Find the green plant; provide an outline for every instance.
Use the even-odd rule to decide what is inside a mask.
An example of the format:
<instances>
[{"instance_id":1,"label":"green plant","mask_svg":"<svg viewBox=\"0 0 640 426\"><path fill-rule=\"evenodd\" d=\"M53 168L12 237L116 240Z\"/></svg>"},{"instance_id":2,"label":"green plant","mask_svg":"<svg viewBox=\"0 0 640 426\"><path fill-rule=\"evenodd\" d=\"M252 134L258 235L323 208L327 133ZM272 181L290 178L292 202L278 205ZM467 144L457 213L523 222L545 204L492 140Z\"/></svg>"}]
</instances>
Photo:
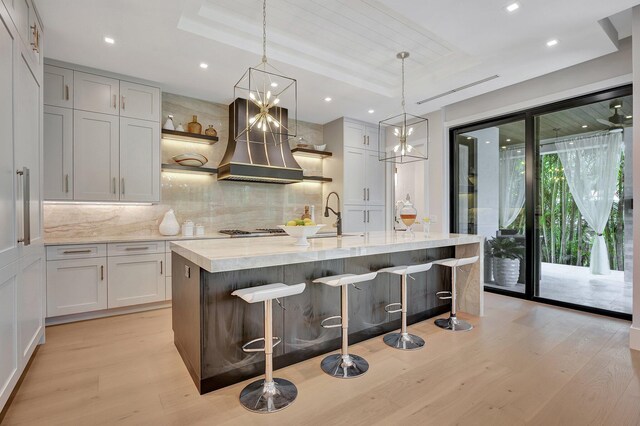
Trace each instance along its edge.
<instances>
[{"instance_id":1,"label":"green plant","mask_svg":"<svg viewBox=\"0 0 640 426\"><path fill-rule=\"evenodd\" d=\"M517 242L515 238L506 238L502 237L500 238L494 238L488 241L490 253L494 258L511 259L518 259L522 260L524 257L524 246Z\"/></svg>"}]
</instances>

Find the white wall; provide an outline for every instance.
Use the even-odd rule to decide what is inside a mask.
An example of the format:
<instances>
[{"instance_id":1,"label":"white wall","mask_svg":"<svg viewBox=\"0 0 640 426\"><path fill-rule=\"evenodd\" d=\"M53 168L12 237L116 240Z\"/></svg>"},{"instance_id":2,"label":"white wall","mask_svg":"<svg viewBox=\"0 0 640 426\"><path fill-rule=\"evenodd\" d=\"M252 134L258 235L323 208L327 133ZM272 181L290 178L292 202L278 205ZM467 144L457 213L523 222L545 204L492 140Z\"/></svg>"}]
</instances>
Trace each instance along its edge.
<instances>
[{"instance_id":1,"label":"white wall","mask_svg":"<svg viewBox=\"0 0 640 426\"><path fill-rule=\"evenodd\" d=\"M636 273L633 278L633 323L630 332L630 348L640 350L640 231L640 208L636 207L633 212L634 234L634 241L633 268ZM635 64L633 71L633 82L634 86L633 95L633 100L634 108L633 117L634 127L637 128L640 123L640 6L633 7L633 23L632 36L637 42L633 44L633 64ZM640 200L640 154L640 149L634 149L633 152L633 195L636 202ZM640 145L640 132L636 131L634 135L633 143L636 148Z\"/></svg>"}]
</instances>

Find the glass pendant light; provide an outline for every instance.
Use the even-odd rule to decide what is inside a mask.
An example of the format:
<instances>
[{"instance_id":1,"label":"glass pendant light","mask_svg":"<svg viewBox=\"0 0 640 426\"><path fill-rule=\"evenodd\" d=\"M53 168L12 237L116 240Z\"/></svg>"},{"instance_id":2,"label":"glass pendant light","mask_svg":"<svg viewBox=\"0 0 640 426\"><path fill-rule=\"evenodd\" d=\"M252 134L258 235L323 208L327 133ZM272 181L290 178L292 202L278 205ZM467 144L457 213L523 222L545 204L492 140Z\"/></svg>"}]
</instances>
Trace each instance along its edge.
<instances>
[{"instance_id":1,"label":"glass pendant light","mask_svg":"<svg viewBox=\"0 0 640 426\"><path fill-rule=\"evenodd\" d=\"M268 142L277 144L284 143L297 136L297 80L284 76L284 74L267 62L266 47L267 43L266 32L266 0L263 0L263 26L262 61L254 67L250 67L234 87L234 99L239 99L243 102L234 102L235 107L234 113L243 115L245 125L237 126L234 131L235 139L258 143L264 143Z\"/></svg>"},{"instance_id":2,"label":"glass pendant light","mask_svg":"<svg viewBox=\"0 0 640 426\"><path fill-rule=\"evenodd\" d=\"M428 141L429 127L427 119L407 113L405 107L405 74L404 65L405 59L409 57L409 52L403 51L396 55L402 62L402 113L388 118L379 122L379 160L401 164L426 160L428 159Z\"/></svg>"}]
</instances>

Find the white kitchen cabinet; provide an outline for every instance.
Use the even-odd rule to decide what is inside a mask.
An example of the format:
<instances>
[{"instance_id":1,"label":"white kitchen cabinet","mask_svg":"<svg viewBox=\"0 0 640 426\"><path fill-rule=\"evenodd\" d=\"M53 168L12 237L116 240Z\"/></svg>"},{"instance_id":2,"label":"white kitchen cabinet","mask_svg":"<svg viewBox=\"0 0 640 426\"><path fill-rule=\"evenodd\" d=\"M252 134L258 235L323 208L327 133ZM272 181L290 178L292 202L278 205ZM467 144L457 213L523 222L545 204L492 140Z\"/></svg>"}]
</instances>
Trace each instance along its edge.
<instances>
[{"instance_id":1,"label":"white kitchen cabinet","mask_svg":"<svg viewBox=\"0 0 640 426\"><path fill-rule=\"evenodd\" d=\"M7 29L10 24L6 22L8 16L0 14L0 66L0 150L2 154L0 158L0 223L4 225L0 227L0 269L18 259L18 248L16 226L10 225L16 223L15 211L16 207L15 199L16 191L15 185L16 179L16 172L14 165L13 122L13 74L14 60L17 55L13 55L13 36ZM0 390L2 385L2 377L0 377Z\"/></svg>"},{"instance_id":2,"label":"white kitchen cabinet","mask_svg":"<svg viewBox=\"0 0 640 426\"><path fill-rule=\"evenodd\" d=\"M384 231L385 229L385 213L384 206L376 206L370 205L366 207L366 222L365 227L367 232Z\"/></svg>"},{"instance_id":3,"label":"white kitchen cabinet","mask_svg":"<svg viewBox=\"0 0 640 426\"><path fill-rule=\"evenodd\" d=\"M50 65L44 65L43 93L44 105L54 106L68 108L73 108L73 70Z\"/></svg>"},{"instance_id":4,"label":"white kitchen cabinet","mask_svg":"<svg viewBox=\"0 0 640 426\"><path fill-rule=\"evenodd\" d=\"M342 217L343 223L343 232L365 232L366 228L366 209L364 205L351 205L345 204L343 207Z\"/></svg>"},{"instance_id":5,"label":"white kitchen cabinet","mask_svg":"<svg viewBox=\"0 0 640 426\"><path fill-rule=\"evenodd\" d=\"M74 154L73 173L74 200L87 201L119 200L119 120L117 116L74 110L74 131L73 150Z\"/></svg>"},{"instance_id":6,"label":"white kitchen cabinet","mask_svg":"<svg viewBox=\"0 0 640 426\"><path fill-rule=\"evenodd\" d=\"M47 261L47 317L51 317L107 309L107 257L75 259Z\"/></svg>"},{"instance_id":7,"label":"white kitchen cabinet","mask_svg":"<svg viewBox=\"0 0 640 426\"><path fill-rule=\"evenodd\" d=\"M22 176L17 174L16 184L17 200L17 226L20 239L30 240L30 244L34 245L42 240L42 213L41 172L42 168L41 155L41 138L40 129L42 117L41 112L41 88L37 76L23 53L17 59L16 67L14 93L14 168L23 172ZM25 203L25 197L28 193L28 207ZM27 207L29 212L25 216Z\"/></svg>"},{"instance_id":8,"label":"white kitchen cabinet","mask_svg":"<svg viewBox=\"0 0 640 426\"><path fill-rule=\"evenodd\" d=\"M109 283L108 292L108 307L112 308L153 302L164 301L166 288L165 277L164 253L150 254L108 257L108 266Z\"/></svg>"},{"instance_id":9,"label":"white kitchen cabinet","mask_svg":"<svg viewBox=\"0 0 640 426\"><path fill-rule=\"evenodd\" d=\"M73 110L66 108L44 105L43 132L44 156L44 196L44 200L73 200Z\"/></svg>"},{"instance_id":10,"label":"white kitchen cabinet","mask_svg":"<svg viewBox=\"0 0 640 426\"><path fill-rule=\"evenodd\" d=\"M160 197L160 139L159 135L160 129L159 123L131 118L120 118L120 157L119 161L120 183L120 201L138 201L148 202L159 201Z\"/></svg>"},{"instance_id":11,"label":"white kitchen cabinet","mask_svg":"<svg viewBox=\"0 0 640 426\"><path fill-rule=\"evenodd\" d=\"M344 125L343 129L344 135L344 147L357 148L364 149L366 145L365 127L363 123L344 120Z\"/></svg>"},{"instance_id":12,"label":"white kitchen cabinet","mask_svg":"<svg viewBox=\"0 0 640 426\"><path fill-rule=\"evenodd\" d=\"M125 117L150 121L160 122L160 88L139 84L121 80L120 83L120 116Z\"/></svg>"},{"instance_id":13,"label":"white kitchen cabinet","mask_svg":"<svg viewBox=\"0 0 640 426\"><path fill-rule=\"evenodd\" d=\"M344 204L363 204L366 200L366 184L365 180L366 176L366 166L367 152L362 149L358 148L345 147L344 152L344 182L345 182L343 194Z\"/></svg>"},{"instance_id":14,"label":"white kitchen cabinet","mask_svg":"<svg viewBox=\"0 0 640 426\"><path fill-rule=\"evenodd\" d=\"M17 310L18 268L17 261L0 269L0 379L0 408L4 406L20 376L20 368L18 356L18 314Z\"/></svg>"},{"instance_id":15,"label":"white kitchen cabinet","mask_svg":"<svg viewBox=\"0 0 640 426\"><path fill-rule=\"evenodd\" d=\"M40 252L32 255L26 256L21 260L21 267L18 277L18 315L19 359L22 366L25 367L28 361L36 347L39 343L44 333L45 303L46 298L45 285L45 263L44 258Z\"/></svg>"},{"instance_id":16,"label":"white kitchen cabinet","mask_svg":"<svg viewBox=\"0 0 640 426\"><path fill-rule=\"evenodd\" d=\"M120 103L119 80L98 75L75 71L74 74L74 109L98 113L118 115L120 111Z\"/></svg>"},{"instance_id":17,"label":"white kitchen cabinet","mask_svg":"<svg viewBox=\"0 0 640 426\"><path fill-rule=\"evenodd\" d=\"M367 205L373 205L380 206L385 204L385 181L386 165L387 163L379 161L377 152L367 151L366 154L366 161L364 171L364 177L367 195Z\"/></svg>"}]
</instances>

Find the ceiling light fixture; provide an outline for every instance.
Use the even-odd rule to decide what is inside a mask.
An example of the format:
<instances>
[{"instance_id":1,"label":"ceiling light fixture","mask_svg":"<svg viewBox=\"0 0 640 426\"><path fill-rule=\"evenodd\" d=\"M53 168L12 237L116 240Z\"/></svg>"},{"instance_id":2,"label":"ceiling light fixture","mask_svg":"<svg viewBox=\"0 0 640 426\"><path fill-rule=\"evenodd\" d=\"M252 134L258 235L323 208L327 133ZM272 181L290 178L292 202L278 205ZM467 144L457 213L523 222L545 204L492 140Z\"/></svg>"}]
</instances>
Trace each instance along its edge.
<instances>
[{"instance_id":1,"label":"ceiling light fixture","mask_svg":"<svg viewBox=\"0 0 640 426\"><path fill-rule=\"evenodd\" d=\"M502 146L502 149L507 149L507 147L506 146Z\"/></svg>"},{"instance_id":2,"label":"ceiling light fixture","mask_svg":"<svg viewBox=\"0 0 640 426\"><path fill-rule=\"evenodd\" d=\"M470 140L474 139L472 138L474 137L469 136L465 139Z\"/></svg>"},{"instance_id":3,"label":"ceiling light fixture","mask_svg":"<svg viewBox=\"0 0 640 426\"><path fill-rule=\"evenodd\" d=\"M325 97L324 100L326 102L331 102L332 100L332 98L330 97Z\"/></svg>"},{"instance_id":4,"label":"ceiling light fixture","mask_svg":"<svg viewBox=\"0 0 640 426\"><path fill-rule=\"evenodd\" d=\"M397 54L396 57L401 60L402 65L401 70L401 80L402 96L401 101L402 113L388 118L379 122L378 131L378 136L380 141L388 140L392 137L396 137L397 143L391 148L387 148L386 144L378 143L378 152L379 160L402 164L411 162L428 160L428 138L429 132L428 119L407 113L405 107L405 59L409 57L409 52L403 51ZM426 153L424 154L414 147L417 145L423 147ZM411 144L408 143L411 138Z\"/></svg>"},{"instance_id":5,"label":"ceiling light fixture","mask_svg":"<svg viewBox=\"0 0 640 426\"><path fill-rule=\"evenodd\" d=\"M376 110L370 109L368 111L369 114L373 114L375 111Z\"/></svg>"},{"instance_id":6,"label":"ceiling light fixture","mask_svg":"<svg viewBox=\"0 0 640 426\"><path fill-rule=\"evenodd\" d=\"M200 63L200 68L205 69L209 68L208 67L208 64L204 63Z\"/></svg>"},{"instance_id":7,"label":"ceiling light fixture","mask_svg":"<svg viewBox=\"0 0 640 426\"><path fill-rule=\"evenodd\" d=\"M486 144L490 144L491 142L492 141L487 141L489 140L485 141Z\"/></svg>"},{"instance_id":8,"label":"ceiling light fixture","mask_svg":"<svg viewBox=\"0 0 640 426\"><path fill-rule=\"evenodd\" d=\"M634 117L632 115L628 115L624 118L628 119L632 119Z\"/></svg>"},{"instance_id":9,"label":"ceiling light fixture","mask_svg":"<svg viewBox=\"0 0 640 426\"><path fill-rule=\"evenodd\" d=\"M550 40L546 43L547 47L552 47L558 44L558 40L557 39L554 39Z\"/></svg>"},{"instance_id":10,"label":"ceiling light fixture","mask_svg":"<svg viewBox=\"0 0 640 426\"><path fill-rule=\"evenodd\" d=\"M248 113L249 118L245 126L238 126L233 139L264 144L271 141L277 144L285 143L290 139L296 137L297 129L297 80L287 77L279 70L268 63L266 49L267 45L266 24L266 0L263 0L262 17L262 60L257 66L249 68L234 87L234 99L246 99L246 109L243 113Z\"/></svg>"},{"instance_id":11,"label":"ceiling light fixture","mask_svg":"<svg viewBox=\"0 0 640 426\"><path fill-rule=\"evenodd\" d=\"M506 7L507 12L511 13L516 11L521 6L516 2L511 4Z\"/></svg>"},{"instance_id":12,"label":"ceiling light fixture","mask_svg":"<svg viewBox=\"0 0 640 426\"><path fill-rule=\"evenodd\" d=\"M104 42L108 43L109 44L114 44L115 42L116 41L112 38L107 36L104 37Z\"/></svg>"},{"instance_id":13,"label":"ceiling light fixture","mask_svg":"<svg viewBox=\"0 0 640 426\"><path fill-rule=\"evenodd\" d=\"M511 139L507 138L509 139L506 139L506 142L511 142Z\"/></svg>"},{"instance_id":14,"label":"ceiling light fixture","mask_svg":"<svg viewBox=\"0 0 640 426\"><path fill-rule=\"evenodd\" d=\"M585 124L585 125L580 126L583 128L588 128L588 125Z\"/></svg>"}]
</instances>

